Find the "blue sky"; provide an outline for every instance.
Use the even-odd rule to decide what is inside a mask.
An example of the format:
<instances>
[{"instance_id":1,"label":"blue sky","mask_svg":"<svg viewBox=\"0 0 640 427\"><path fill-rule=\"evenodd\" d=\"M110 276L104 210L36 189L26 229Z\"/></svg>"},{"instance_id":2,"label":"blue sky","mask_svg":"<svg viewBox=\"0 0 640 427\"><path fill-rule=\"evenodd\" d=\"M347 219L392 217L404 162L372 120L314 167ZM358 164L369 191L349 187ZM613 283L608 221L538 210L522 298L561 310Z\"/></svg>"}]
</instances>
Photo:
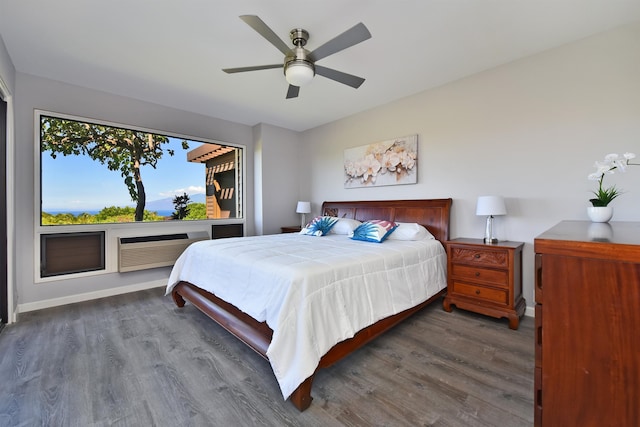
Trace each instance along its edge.
<instances>
[{"instance_id":1,"label":"blue sky","mask_svg":"<svg viewBox=\"0 0 640 427\"><path fill-rule=\"evenodd\" d=\"M42 180L41 189L43 211L66 210L70 211L83 210L98 210L108 206L125 206L133 204L123 178L118 171L109 171L106 165L102 165L87 156L63 156L59 154L56 159L52 159L48 151L41 155ZM187 162L185 154L203 143L189 140L189 150L184 150L181 145L181 139L170 138L170 142L163 145L165 153L159 161L156 170L149 166L143 167L141 172L148 202L173 197L184 192L193 195L205 192L205 164ZM168 156L167 147L175 150L174 156Z\"/></svg>"}]
</instances>

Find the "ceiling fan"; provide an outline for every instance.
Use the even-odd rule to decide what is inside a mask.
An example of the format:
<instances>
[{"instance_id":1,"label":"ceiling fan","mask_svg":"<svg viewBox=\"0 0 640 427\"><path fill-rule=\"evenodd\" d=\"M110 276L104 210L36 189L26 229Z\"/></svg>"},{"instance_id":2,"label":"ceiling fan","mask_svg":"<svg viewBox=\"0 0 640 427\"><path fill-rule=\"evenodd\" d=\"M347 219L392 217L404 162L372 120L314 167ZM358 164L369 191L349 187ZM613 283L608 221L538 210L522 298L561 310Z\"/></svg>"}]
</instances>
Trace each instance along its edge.
<instances>
[{"instance_id":1,"label":"ceiling fan","mask_svg":"<svg viewBox=\"0 0 640 427\"><path fill-rule=\"evenodd\" d=\"M313 78L317 74L357 89L366 80L363 78L315 64L319 60L369 39L371 35L366 26L361 22L312 51L304 48L309 38L309 34L305 29L297 28L290 31L290 38L295 47L291 48L256 15L244 15L239 17L285 55L284 63L265 65L222 69L227 73L234 73L279 68L283 67L285 76L289 86L286 97L287 99L297 97L301 86L309 83Z\"/></svg>"}]
</instances>

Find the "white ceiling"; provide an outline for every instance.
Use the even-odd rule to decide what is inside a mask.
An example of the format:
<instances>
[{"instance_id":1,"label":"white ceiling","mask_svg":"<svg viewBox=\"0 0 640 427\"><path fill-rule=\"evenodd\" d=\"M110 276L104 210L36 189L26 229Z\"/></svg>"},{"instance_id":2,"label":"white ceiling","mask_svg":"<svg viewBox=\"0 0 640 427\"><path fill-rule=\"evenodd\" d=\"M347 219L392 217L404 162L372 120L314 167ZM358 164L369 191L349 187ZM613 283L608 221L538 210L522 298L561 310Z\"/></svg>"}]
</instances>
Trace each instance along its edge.
<instances>
[{"instance_id":1,"label":"white ceiling","mask_svg":"<svg viewBox=\"0 0 640 427\"><path fill-rule=\"evenodd\" d=\"M298 0L55 0L0 0L0 34L17 71L83 86L249 125L267 123L295 130L304 130L551 48L640 19L640 0ZM245 14L258 15L289 45L288 32L295 27L302 27L311 34L306 47L311 50L361 21L372 33L372 39L318 61L321 65L366 78L365 83L357 90L319 76L294 99L285 99L287 87L281 68L227 75L221 68L279 63L283 55L237 16Z\"/></svg>"}]
</instances>

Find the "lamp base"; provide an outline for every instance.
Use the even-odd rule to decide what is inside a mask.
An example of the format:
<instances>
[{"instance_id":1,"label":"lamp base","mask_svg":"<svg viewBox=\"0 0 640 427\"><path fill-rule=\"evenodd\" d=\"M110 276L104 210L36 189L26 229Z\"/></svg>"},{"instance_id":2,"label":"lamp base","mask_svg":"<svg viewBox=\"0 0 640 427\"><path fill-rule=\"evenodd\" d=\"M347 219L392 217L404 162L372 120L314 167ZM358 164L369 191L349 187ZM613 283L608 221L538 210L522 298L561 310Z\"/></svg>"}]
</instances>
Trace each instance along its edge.
<instances>
[{"instance_id":1,"label":"lamp base","mask_svg":"<svg viewBox=\"0 0 640 427\"><path fill-rule=\"evenodd\" d=\"M487 216L485 233L484 242L486 244L493 244L498 243L498 239L494 237L493 230L493 217L494 216L491 215Z\"/></svg>"}]
</instances>

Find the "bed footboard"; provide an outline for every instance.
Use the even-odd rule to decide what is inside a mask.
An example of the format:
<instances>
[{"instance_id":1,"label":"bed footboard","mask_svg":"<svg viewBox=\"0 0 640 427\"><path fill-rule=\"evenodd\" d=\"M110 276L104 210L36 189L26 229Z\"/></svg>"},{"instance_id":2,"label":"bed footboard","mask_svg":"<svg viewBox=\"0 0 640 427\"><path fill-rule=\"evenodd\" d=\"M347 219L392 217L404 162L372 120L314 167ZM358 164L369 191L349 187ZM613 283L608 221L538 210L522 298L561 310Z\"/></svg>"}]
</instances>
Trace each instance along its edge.
<instances>
[{"instance_id":1,"label":"bed footboard","mask_svg":"<svg viewBox=\"0 0 640 427\"><path fill-rule=\"evenodd\" d=\"M242 312L234 306L218 298L214 295L187 282L180 282L173 288L172 295L175 304L179 307L183 307L186 299L226 330L235 336L267 360L266 352L271 341L273 331L263 322L259 322ZM333 347L322 357L316 370L330 366L375 338L410 316L444 295L446 288L419 305L384 319L360 331L353 337L338 343ZM315 372L301 384L291 395L289 399L298 410L303 411L309 407L312 401L311 392Z\"/></svg>"},{"instance_id":2,"label":"bed footboard","mask_svg":"<svg viewBox=\"0 0 640 427\"><path fill-rule=\"evenodd\" d=\"M263 357L268 360L266 353L272 338L273 332L265 322L259 322L254 319L234 306L218 298L214 295L187 282L180 282L174 288L172 292L173 299L178 307L184 306L185 299L190 302L226 330L238 338Z\"/></svg>"},{"instance_id":3,"label":"bed footboard","mask_svg":"<svg viewBox=\"0 0 640 427\"><path fill-rule=\"evenodd\" d=\"M173 300L178 307L183 307L186 299L226 330L239 339L268 361L266 352L271 340L273 332L264 322L259 322L242 312L234 306L218 298L214 295L187 282L179 282L172 291ZM289 399L296 408L302 412L310 406L312 400L311 391L314 374L303 382L291 395Z\"/></svg>"}]
</instances>

